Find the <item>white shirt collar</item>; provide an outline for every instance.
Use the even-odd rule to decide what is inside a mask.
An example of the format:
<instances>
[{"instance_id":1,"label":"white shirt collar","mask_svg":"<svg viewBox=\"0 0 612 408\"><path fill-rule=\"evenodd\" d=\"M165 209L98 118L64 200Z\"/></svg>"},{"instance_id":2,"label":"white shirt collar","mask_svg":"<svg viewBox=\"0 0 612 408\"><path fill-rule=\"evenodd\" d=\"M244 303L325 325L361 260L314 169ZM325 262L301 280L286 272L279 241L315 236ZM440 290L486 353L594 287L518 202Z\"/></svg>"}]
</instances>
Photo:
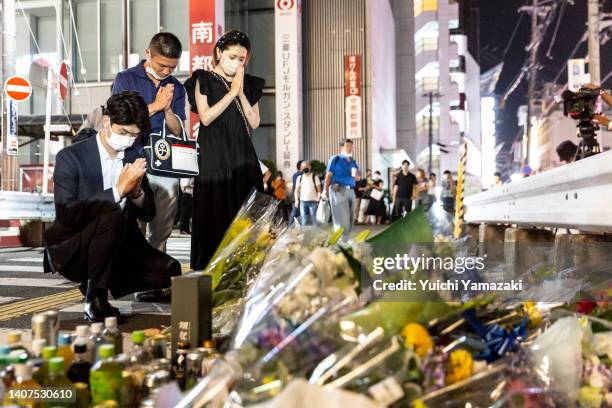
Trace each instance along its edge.
<instances>
[{"instance_id":1,"label":"white shirt collar","mask_svg":"<svg viewBox=\"0 0 612 408\"><path fill-rule=\"evenodd\" d=\"M96 136L96 139L99 151L101 161L110 160L108 159L115 160L123 160L125 152L123 151L119 151L115 157L110 156L110 155L101 141L102 134L101 130Z\"/></svg>"}]
</instances>

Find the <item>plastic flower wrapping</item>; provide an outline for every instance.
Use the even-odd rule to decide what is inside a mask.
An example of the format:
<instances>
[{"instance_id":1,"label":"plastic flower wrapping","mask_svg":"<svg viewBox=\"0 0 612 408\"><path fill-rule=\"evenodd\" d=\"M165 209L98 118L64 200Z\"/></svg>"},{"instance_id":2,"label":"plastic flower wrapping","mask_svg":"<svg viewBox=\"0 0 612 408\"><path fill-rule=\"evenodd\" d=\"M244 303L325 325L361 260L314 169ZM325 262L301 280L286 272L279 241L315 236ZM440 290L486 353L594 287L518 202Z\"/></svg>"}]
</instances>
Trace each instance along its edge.
<instances>
[{"instance_id":1,"label":"plastic flower wrapping","mask_svg":"<svg viewBox=\"0 0 612 408\"><path fill-rule=\"evenodd\" d=\"M584 276L585 267L569 267L554 275L543 266L532 268L520 276L532 283L530 295L534 301L520 296L476 296L468 292L450 299L440 293L428 293L423 301L399 302L366 290L375 249L435 241L437 254L466 254L479 249L466 239L455 241L448 237L449 218L417 211L392 225L379 235L366 239L367 233L346 242L339 235L317 227L279 227L270 211L255 219L247 227L238 225L225 246L235 248L254 245L266 254L255 262L247 262L249 272L241 282L240 295L214 309L215 329L231 336L231 348L192 392L211 407L284 407L317 406L324 399L330 407L341 407L343 403L366 407L572 407L612 407L612 326L609 322L612 313L604 277L608 270L600 265L589 278ZM493 261L484 272L467 271L463 278L485 280L487 273L498 273ZM557 287L556 299L546 299L541 293ZM231 268L223 268L218 282L234 275ZM273 232L262 247L257 245L263 231ZM388 282L405 276L392 274L384 277Z\"/></svg>"},{"instance_id":2,"label":"plastic flower wrapping","mask_svg":"<svg viewBox=\"0 0 612 408\"><path fill-rule=\"evenodd\" d=\"M267 252L272 245L276 236L285 228L284 222L277 215L278 201L272 197L253 190L230 225L214 255L204 271L212 275L212 287L214 291L213 301L216 307L242 298L248 285L257 274L266 257Z\"/></svg>"}]
</instances>

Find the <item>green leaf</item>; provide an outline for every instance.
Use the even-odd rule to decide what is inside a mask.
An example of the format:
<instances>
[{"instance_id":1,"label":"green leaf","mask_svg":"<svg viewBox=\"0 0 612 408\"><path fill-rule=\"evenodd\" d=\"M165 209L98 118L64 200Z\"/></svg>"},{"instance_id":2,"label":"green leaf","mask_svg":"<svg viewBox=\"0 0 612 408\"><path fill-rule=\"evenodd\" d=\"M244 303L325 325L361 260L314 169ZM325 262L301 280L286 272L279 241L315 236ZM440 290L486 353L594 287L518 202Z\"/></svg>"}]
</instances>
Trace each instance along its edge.
<instances>
[{"instance_id":1,"label":"green leaf","mask_svg":"<svg viewBox=\"0 0 612 408\"><path fill-rule=\"evenodd\" d=\"M368 239L368 243L383 247L387 245L391 246L404 245L412 243L429 243L433 242L433 232L424 210L420 208L409 213L403 218L398 219L382 232Z\"/></svg>"}]
</instances>

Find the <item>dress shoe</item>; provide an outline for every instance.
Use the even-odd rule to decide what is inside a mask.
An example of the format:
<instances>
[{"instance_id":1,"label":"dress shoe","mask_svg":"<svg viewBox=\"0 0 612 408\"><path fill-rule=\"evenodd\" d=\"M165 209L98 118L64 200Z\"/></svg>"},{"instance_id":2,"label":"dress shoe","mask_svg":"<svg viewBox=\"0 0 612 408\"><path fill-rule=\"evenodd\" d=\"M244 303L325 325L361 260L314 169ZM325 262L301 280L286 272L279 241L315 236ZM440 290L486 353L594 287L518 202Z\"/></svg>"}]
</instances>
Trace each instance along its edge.
<instances>
[{"instance_id":1,"label":"dress shoe","mask_svg":"<svg viewBox=\"0 0 612 408\"><path fill-rule=\"evenodd\" d=\"M108 302L103 300L99 298L95 298L85 303L84 312L84 318L92 322L103 322L106 317L121 317L118 309L111 306Z\"/></svg>"},{"instance_id":2,"label":"dress shoe","mask_svg":"<svg viewBox=\"0 0 612 408\"><path fill-rule=\"evenodd\" d=\"M165 288L161 289L153 290L142 292L136 293L135 296L136 301L143 302L170 303L171 299L171 288Z\"/></svg>"}]
</instances>

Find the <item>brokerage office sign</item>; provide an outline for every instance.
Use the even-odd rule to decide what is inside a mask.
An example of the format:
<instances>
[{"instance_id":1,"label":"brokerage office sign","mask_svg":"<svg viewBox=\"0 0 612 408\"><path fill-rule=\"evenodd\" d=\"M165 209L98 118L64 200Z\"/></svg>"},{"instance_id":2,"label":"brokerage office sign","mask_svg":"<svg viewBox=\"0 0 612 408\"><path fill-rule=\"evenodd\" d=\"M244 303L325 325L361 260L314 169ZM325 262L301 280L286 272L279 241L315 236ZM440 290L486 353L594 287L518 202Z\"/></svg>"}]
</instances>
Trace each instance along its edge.
<instances>
[{"instance_id":1,"label":"brokerage office sign","mask_svg":"<svg viewBox=\"0 0 612 408\"><path fill-rule=\"evenodd\" d=\"M224 0L189 0L189 33L190 37L189 42L190 74L199 69L212 70L213 66L212 64L214 52L214 46L219 37L223 36L224 30ZM191 113L190 116L191 130L192 128L191 137L196 138L198 133L200 121L197 114Z\"/></svg>"},{"instance_id":2,"label":"brokerage office sign","mask_svg":"<svg viewBox=\"0 0 612 408\"><path fill-rule=\"evenodd\" d=\"M301 68L302 64L301 45L301 2L297 0L277 0L275 4L275 67L276 77L276 162L279 170L286 174L291 174L296 162L302 158L302 107Z\"/></svg>"},{"instance_id":3,"label":"brokerage office sign","mask_svg":"<svg viewBox=\"0 0 612 408\"><path fill-rule=\"evenodd\" d=\"M5 149L6 149L6 154L9 155L16 156L18 153L18 117L17 102L11 99L7 99L7 129Z\"/></svg>"},{"instance_id":4,"label":"brokerage office sign","mask_svg":"<svg viewBox=\"0 0 612 408\"><path fill-rule=\"evenodd\" d=\"M344 57L345 89L345 138L356 139L361 138L363 134L362 119L362 100L361 59L361 54L349 55Z\"/></svg>"}]
</instances>

